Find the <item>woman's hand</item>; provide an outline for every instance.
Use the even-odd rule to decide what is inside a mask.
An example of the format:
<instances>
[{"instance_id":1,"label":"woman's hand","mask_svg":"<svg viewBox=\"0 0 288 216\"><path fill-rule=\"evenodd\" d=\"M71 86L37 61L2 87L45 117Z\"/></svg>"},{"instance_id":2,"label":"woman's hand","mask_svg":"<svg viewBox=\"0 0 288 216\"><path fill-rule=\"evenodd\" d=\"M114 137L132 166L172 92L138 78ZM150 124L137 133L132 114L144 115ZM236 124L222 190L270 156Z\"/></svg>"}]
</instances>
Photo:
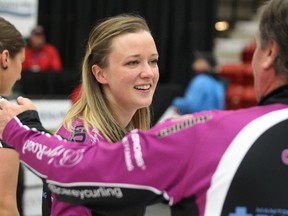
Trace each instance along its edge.
<instances>
[{"instance_id":1,"label":"woman's hand","mask_svg":"<svg viewBox=\"0 0 288 216\"><path fill-rule=\"evenodd\" d=\"M3 98L0 98L0 138L2 138L2 134L4 129L7 124L12 118L25 111L30 110L36 110L36 106L34 105L30 99L26 98L20 96L20 97L17 98L17 104L10 102Z\"/></svg>"}]
</instances>

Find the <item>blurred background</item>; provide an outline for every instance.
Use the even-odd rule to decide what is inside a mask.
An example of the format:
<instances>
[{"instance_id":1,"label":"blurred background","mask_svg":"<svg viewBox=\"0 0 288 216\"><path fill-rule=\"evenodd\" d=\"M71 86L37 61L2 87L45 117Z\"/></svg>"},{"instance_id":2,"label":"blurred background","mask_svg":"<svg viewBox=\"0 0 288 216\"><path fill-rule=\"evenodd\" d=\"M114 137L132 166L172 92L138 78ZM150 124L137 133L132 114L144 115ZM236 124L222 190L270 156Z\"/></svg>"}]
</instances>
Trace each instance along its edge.
<instances>
[{"instance_id":1,"label":"blurred background","mask_svg":"<svg viewBox=\"0 0 288 216\"><path fill-rule=\"evenodd\" d=\"M94 25L102 18L125 12L137 13L146 18L157 43L158 50L160 54L160 83L165 83L186 84L190 68L190 63L193 51L198 50L212 51L218 48L219 38L236 37L232 35L234 30L240 26L242 35L248 31L252 30L250 34L254 34L254 29L250 29L250 21L255 19L258 6L262 0L177 0L97 0L51 0L47 1L43 0L39 0L38 15L37 23L43 25L46 30L47 40L58 48L63 61L65 72L72 74L79 74L81 61L84 53L85 45L89 32ZM239 46L240 41L234 41L234 47ZM238 21L249 21L243 23Z\"/></svg>"},{"instance_id":2,"label":"blurred background","mask_svg":"<svg viewBox=\"0 0 288 216\"><path fill-rule=\"evenodd\" d=\"M97 22L105 17L113 16L120 13L126 12L139 14L146 18L154 36L160 56L159 62L160 74L159 87L155 97L155 123L175 95L181 95L191 77L191 61L194 51L208 51L214 54L218 63L219 71L227 81L227 85L235 81L239 83L239 78L230 73L231 69L230 63L249 63L250 53L243 57L244 49L253 39L257 26L257 9L264 0L154 0L50 0L0 0L0 14L13 22L28 40L31 30L38 24L45 28L46 41L53 45L58 49L63 65L61 73L22 73L23 77L15 87L14 97L20 94L35 98L68 99L80 80L80 66L85 50L85 45L90 31ZM245 72L249 77L250 68L235 68L231 68L240 72L243 79ZM162 92L166 92L164 103L158 104L156 99L161 98ZM233 87L232 94L242 94L241 87ZM227 108L237 108L244 105L239 102L238 104L227 104Z\"/></svg>"},{"instance_id":3,"label":"blurred background","mask_svg":"<svg viewBox=\"0 0 288 216\"><path fill-rule=\"evenodd\" d=\"M214 53L218 64L217 71L222 78L226 88L226 109L233 109L250 106L256 104L253 88L253 77L250 63L255 46L253 41L258 22L258 8L264 0L116 0L0 0L0 15L10 21L20 30L24 37L28 40L32 29L37 25L41 25L45 28L46 41L55 46L58 50L64 67L59 73L23 71L22 78L16 85L11 100L20 94L34 99L40 113L40 117L46 127L51 130L56 130L71 103L71 94L80 81L81 63L85 50L85 45L90 31L95 24L103 18L126 12L139 14L146 18L154 36L160 56L159 62L160 78L153 102L152 107L154 111L154 124L159 119L169 105L174 97L182 95L191 77L191 61L194 51L208 51ZM41 181L26 170L26 188L24 200L24 209L27 216L41 215ZM157 214L152 210L150 215L160 215L161 208Z\"/></svg>"}]
</instances>

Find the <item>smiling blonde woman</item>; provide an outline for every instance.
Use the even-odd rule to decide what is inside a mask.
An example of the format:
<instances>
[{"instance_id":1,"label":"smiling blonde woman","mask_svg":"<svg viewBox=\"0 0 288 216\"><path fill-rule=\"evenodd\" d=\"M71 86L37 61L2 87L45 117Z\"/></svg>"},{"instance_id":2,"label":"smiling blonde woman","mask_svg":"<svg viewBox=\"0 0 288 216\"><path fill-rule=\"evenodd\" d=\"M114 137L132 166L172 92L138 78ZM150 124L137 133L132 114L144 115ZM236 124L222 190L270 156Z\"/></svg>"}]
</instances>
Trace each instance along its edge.
<instances>
[{"instance_id":1,"label":"smiling blonde woman","mask_svg":"<svg viewBox=\"0 0 288 216\"><path fill-rule=\"evenodd\" d=\"M109 143L119 141L130 131L136 128L146 130L150 128L151 121L150 112L150 107L159 77L158 60L159 56L155 43L145 19L137 15L122 14L117 16L108 18L102 21L93 28L89 36L85 55L83 60L82 73L82 85L80 95L77 101L68 112L63 121L63 126L59 129L57 133L66 139L71 140L87 145L97 145L98 140L105 140ZM51 215L93 215L92 211L82 206L75 206L59 201L54 197L51 210ZM49 196L45 196L49 199L43 199L43 215L50 215ZM139 208L137 215L144 215L146 208ZM45 195L49 194L49 191L44 184L44 191Z\"/></svg>"}]
</instances>

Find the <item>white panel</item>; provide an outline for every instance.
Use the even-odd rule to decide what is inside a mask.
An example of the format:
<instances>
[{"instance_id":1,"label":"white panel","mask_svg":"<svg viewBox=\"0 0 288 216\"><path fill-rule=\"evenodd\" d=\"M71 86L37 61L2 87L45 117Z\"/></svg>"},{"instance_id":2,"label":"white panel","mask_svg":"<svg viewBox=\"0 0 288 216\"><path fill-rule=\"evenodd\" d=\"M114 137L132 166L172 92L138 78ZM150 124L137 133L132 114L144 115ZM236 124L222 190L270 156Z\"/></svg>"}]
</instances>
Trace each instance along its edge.
<instances>
[{"instance_id":1,"label":"white panel","mask_svg":"<svg viewBox=\"0 0 288 216\"><path fill-rule=\"evenodd\" d=\"M38 0L0 0L0 16L1 16L11 22L21 33L25 38L29 37L31 31L35 26L37 24L38 16Z\"/></svg>"}]
</instances>

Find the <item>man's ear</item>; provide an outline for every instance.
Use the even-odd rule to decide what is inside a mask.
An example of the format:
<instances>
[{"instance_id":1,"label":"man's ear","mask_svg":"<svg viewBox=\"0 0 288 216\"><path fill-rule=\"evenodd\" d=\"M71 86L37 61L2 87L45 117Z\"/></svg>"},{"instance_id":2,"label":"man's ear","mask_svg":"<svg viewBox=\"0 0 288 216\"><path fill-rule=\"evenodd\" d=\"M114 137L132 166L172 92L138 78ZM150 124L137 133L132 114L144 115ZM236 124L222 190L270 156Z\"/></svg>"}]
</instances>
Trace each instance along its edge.
<instances>
[{"instance_id":1,"label":"man's ear","mask_svg":"<svg viewBox=\"0 0 288 216\"><path fill-rule=\"evenodd\" d=\"M102 84L106 84L107 82L107 81L104 70L100 67L98 65L94 64L92 67L92 72L95 78L98 82Z\"/></svg>"},{"instance_id":2,"label":"man's ear","mask_svg":"<svg viewBox=\"0 0 288 216\"><path fill-rule=\"evenodd\" d=\"M5 49L6 50L3 50L1 54L0 61L1 66L4 70L8 68L9 51Z\"/></svg>"},{"instance_id":3,"label":"man's ear","mask_svg":"<svg viewBox=\"0 0 288 216\"><path fill-rule=\"evenodd\" d=\"M264 69L268 69L269 67L273 66L273 64L275 61L277 57L279 50L278 44L274 41L270 41L267 43L267 47L265 49L265 59L263 63L263 67Z\"/></svg>"}]
</instances>

